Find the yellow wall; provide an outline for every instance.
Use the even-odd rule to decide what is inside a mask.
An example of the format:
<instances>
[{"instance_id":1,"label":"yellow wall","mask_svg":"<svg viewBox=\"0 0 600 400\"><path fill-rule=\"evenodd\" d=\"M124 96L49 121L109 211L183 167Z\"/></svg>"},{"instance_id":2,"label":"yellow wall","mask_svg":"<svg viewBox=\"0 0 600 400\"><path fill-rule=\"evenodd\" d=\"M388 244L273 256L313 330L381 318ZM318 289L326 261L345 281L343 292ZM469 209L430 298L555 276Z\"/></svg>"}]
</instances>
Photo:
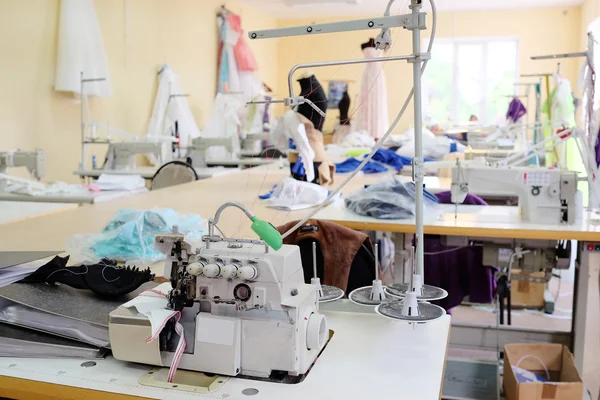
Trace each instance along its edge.
<instances>
[{"instance_id":1,"label":"yellow wall","mask_svg":"<svg viewBox=\"0 0 600 400\"><path fill-rule=\"evenodd\" d=\"M587 31L588 25L594 21L595 19L600 18L600 0L586 0L581 7L581 15L582 13L581 22L581 26L582 46L585 47L587 46Z\"/></svg>"},{"instance_id":2,"label":"yellow wall","mask_svg":"<svg viewBox=\"0 0 600 400\"><path fill-rule=\"evenodd\" d=\"M113 91L112 98L91 100L91 108L94 119L108 122L129 132L140 135L145 133L157 88L157 71L160 65L168 63L180 77L182 89L191 95L189 100L192 111L201 128L209 116L216 89L216 65L217 41L216 10L224 2L215 0L96 0L95 5L100 23L108 59ZM1 0L0 5L0 47L2 54L0 89L0 150L37 147L45 150L47 158L47 180L77 181L72 171L76 169L80 156L79 103L69 96L55 92L53 87L60 2L56 0ZM260 77L275 89L277 85L276 41L258 41L251 44L260 66ZM246 29L271 28L276 27L276 20L237 2L229 1L227 7L240 14ZM98 148L95 153L100 160L104 157L103 148ZM127 19L125 9L129 10Z\"/></svg>"},{"instance_id":3,"label":"yellow wall","mask_svg":"<svg viewBox=\"0 0 600 400\"><path fill-rule=\"evenodd\" d=\"M536 73L556 70L556 61L530 61L529 56L575 51L580 47L580 36L581 12L580 8L563 9L554 8L548 9L509 11L439 13L437 38L471 37L518 37L520 41L520 73ZM287 85L287 75L291 67L297 63L355 58L362 58L361 44L375 33L360 31L340 34L280 39L278 48L279 66L279 96L286 95ZM404 62L386 63L385 69L388 86L389 109L390 119L395 118L412 86L412 77L411 66ZM350 95L355 107L364 65L333 67L314 70L315 74L325 87L328 79L344 79L356 81L350 87ZM389 55L409 54L412 50L410 33L397 29L393 33L395 46ZM561 72L574 83L577 79L582 61L566 60L561 63ZM410 106L394 133L400 133L412 125L412 106ZM318 22L330 22L336 19L311 21L307 20L279 21L280 27ZM331 130L339 114L335 109L328 113L325 131ZM431 21L429 17L427 26L431 28ZM425 31L424 35L428 36L430 31Z\"/></svg>"}]
</instances>

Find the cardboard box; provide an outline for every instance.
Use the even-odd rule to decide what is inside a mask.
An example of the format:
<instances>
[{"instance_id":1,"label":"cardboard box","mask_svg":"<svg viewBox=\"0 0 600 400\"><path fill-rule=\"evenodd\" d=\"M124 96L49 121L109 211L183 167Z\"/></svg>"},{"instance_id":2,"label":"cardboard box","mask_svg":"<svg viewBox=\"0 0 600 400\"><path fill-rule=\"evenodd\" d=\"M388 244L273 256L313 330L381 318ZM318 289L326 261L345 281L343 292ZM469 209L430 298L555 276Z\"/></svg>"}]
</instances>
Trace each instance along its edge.
<instances>
[{"instance_id":1,"label":"cardboard box","mask_svg":"<svg viewBox=\"0 0 600 400\"><path fill-rule=\"evenodd\" d=\"M580 375L575 366L573 356L566 346L555 344L507 344L504 348L505 353L504 372L504 381L503 385L505 398L509 400L581 400L583 396L584 386ZM551 382L538 382L518 383L512 368L521 360L519 367L544 376L546 372L540 362L534 358L522 358L529 355L534 356L544 362L550 374Z\"/></svg>"}]
</instances>

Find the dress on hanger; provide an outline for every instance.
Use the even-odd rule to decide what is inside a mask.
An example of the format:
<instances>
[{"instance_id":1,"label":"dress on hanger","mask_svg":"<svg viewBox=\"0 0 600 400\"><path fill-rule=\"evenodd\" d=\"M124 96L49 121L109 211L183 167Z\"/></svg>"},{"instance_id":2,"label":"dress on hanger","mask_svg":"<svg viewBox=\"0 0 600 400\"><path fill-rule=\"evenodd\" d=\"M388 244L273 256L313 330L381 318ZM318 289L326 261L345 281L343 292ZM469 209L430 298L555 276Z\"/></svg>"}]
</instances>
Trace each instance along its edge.
<instances>
[{"instance_id":1,"label":"dress on hanger","mask_svg":"<svg viewBox=\"0 0 600 400\"><path fill-rule=\"evenodd\" d=\"M383 70L383 63L371 63L366 65L363 75L362 80L357 112L357 129L360 131L366 131L371 136L376 139L383 137L389 126L387 92L387 88L385 74ZM377 58L383 56L383 51L377 50L373 38L362 46L365 58Z\"/></svg>"},{"instance_id":2,"label":"dress on hanger","mask_svg":"<svg viewBox=\"0 0 600 400\"><path fill-rule=\"evenodd\" d=\"M310 77L303 78L298 80L301 87L301 91L300 95L311 101L320 109L324 112L326 112L328 99L322 86L315 76L311 75ZM317 130L322 131L325 119L308 104L300 104L297 111L312 122L314 126Z\"/></svg>"}]
</instances>

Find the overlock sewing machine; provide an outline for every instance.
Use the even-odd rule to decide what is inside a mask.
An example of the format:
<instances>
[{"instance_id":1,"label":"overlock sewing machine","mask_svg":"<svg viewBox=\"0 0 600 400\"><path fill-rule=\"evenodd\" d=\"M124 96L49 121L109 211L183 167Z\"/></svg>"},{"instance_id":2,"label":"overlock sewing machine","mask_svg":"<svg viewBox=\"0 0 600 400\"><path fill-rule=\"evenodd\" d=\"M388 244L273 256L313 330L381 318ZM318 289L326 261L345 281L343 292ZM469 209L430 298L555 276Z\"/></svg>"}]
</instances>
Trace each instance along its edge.
<instances>
[{"instance_id":1,"label":"overlock sewing machine","mask_svg":"<svg viewBox=\"0 0 600 400\"><path fill-rule=\"evenodd\" d=\"M451 198L453 204L462 204L469 193L486 192L493 192L499 195L518 196L522 221L543 224L575 223L578 205L577 199L577 187L578 181L576 172L554 169L521 167L469 166L463 166L459 163L452 170Z\"/></svg>"},{"instance_id":2,"label":"overlock sewing machine","mask_svg":"<svg viewBox=\"0 0 600 400\"><path fill-rule=\"evenodd\" d=\"M34 178L38 180L42 179L45 173L45 156L43 150L37 150L30 152L15 150L17 151L0 152L0 174L7 174L7 168L25 167ZM5 184L4 180L0 179L0 190L2 190Z\"/></svg>"},{"instance_id":3,"label":"overlock sewing machine","mask_svg":"<svg viewBox=\"0 0 600 400\"><path fill-rule=\"evenodd\" d=\"M325 316L319 313L318 286L305 283L299 247L282 244L280 235L270 223L259 220L246 209L236 203L227 203L220 208L209 224L209 232L198 249L184 242L184 235L176 232L158 235L154 246L167 255L164 276L170 280L172 289L168 295L168 309L180 311L187 344L178 368L224 375L267 378L274 373L295 376L306 374L330 337ZM160 343L137 346L131 344L144 342L149 336L149 323L146 318L121 307L110 314L109 328L113 355L120 360L163 366L171 365L176 348L168 336L176 336L172 327L167 326L161 335ZM214 234L214 229L224 208L231 206L240 207L253 222L252 228L263 240L226 239Z\"/></svg>"}]
</instances>

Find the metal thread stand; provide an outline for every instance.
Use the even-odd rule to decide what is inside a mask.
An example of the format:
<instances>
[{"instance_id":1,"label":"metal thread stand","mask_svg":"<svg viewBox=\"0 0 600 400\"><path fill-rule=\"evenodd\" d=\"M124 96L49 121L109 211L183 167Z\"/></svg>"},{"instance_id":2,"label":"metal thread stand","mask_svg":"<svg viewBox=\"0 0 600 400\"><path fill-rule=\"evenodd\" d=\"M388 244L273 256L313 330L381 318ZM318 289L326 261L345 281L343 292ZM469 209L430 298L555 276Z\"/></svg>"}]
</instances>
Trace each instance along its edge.
<instances>
[{"instance_id":1,"label":"metal thread stand","mask_svg":"<svg viewBox=\"0 0 600 400\"><path fill-rule=\"evenodd\" d=\"M80 114L81 144L81 154L80 169L83 170L85 169L85 144L86 146L85 134L86 126L84 118L84 102L87 103L87 98L84 92L85 86L86 83L104 81L107 79L105 78L84 78L84 73L82 70L80 73L80 94L81 98L80 105Z\"/></svg>"}]
</instances>

